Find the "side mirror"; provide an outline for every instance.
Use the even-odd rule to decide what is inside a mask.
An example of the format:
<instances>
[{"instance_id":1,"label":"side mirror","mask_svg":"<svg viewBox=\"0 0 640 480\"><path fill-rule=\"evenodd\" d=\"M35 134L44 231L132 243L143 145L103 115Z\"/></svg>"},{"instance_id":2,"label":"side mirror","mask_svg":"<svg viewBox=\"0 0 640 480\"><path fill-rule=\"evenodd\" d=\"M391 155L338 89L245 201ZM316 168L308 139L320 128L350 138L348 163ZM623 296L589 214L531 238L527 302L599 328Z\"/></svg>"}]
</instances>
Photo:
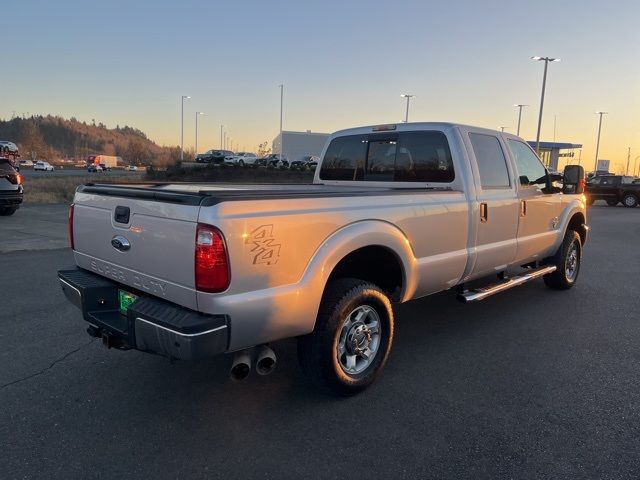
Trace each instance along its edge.
<instances>
[{"instance_id":1,"label":"side mirror","mask_svg":"<svg viewBox=\"0 0 640 480\"><path fill-rule=\"evenodd\" d=\"M584 168L579 165L567 165L565 168L563 178L563 193L570 194L580 194L584 193L585 187L585 175Z\"/></svg>"}]
</instances>

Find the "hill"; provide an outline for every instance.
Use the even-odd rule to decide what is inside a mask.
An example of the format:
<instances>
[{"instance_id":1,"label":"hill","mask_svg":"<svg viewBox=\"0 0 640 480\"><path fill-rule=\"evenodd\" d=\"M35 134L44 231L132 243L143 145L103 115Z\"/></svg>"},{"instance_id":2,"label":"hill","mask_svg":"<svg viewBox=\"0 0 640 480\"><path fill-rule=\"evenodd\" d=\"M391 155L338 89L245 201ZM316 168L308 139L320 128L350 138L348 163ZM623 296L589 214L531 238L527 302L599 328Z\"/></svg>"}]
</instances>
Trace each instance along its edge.
<instances>
[{"instance_id":1,"label":"hill","mask_svg":"<svg viewBox=\"0 0 640 480\"><path fill-rule=\"evenodd\" d=\"M160 146L153 142L140 130L127 126L110 129L103 124L81 122L73 118L67 120L57 116L48 115L25 118L16 117L10 120L0 120L0 140L10 140L18 145L22 159L45 159L51 161L62 159L72 159L77 162L84 161L89 154L117 155L123 158L127 163L163 165L175 163L179 158L179 147L170 147Z\"/></svg>"}]
</instances>

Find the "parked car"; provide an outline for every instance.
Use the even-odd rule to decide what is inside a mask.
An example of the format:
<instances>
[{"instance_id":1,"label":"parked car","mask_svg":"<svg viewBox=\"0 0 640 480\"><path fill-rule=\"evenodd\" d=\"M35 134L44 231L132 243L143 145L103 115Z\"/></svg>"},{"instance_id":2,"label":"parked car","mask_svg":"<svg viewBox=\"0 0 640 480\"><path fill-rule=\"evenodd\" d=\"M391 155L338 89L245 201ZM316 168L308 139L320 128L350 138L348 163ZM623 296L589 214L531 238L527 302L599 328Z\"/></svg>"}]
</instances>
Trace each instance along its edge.
<instances>
[{"instance_id":1,"label":"parked car","mask_svg":"<svg viewBox=\"0 0 640 480\"><path fill-rule=\"evenodd\" d=\"M304 373L317 385L343 395L354 394L369 386L382 372L395 338L393 305L456 287L463 302L475 302L542 276L549 289L572 289L578 279L587 233L583 167L576 165L565 169L562 189L549 187L553 179L526 141L507 133L450 123L412 123L349 129L332 134L311 185L248 185L184 184L137 186L88 184L77 188L69 217L70 241L77 267L59 271L60 286L70 302L79 308L89 325L87 331L108 347L137 350L185 360L233 352L232 377L244 378L253 370L265 375L275 367L276 355L268 344L284 338L297 338L299 359ZM536 310L541 300L523 295L520 308Z\"/></svg>"},{"instance_id":2,"label":"parked car","mask_svg":"<svg viewBox=\"0 0 640 480\"><path fill-rule=\"evenodd\" d=\"M232 165L240 167L249 166L254 167L254 168L259 166L258 161L258 157L255 153L243 152L239 152L236 154L227 156L224 160L225 165Z\"/></svg>"},{"instance_id":3,"label":"parked car","mask_svg":"<svg viewBox=\"0 0 640 480\"><path fill-rule=\"evenodd\" d=\"M128 171L134 171L134 172L138 171L138 167L134 165L128 165L126 169Z\"/></svg>"},{"instance_id":4,"label":"parked car","mask_svg":"<svg viewBox=\"0 0 640 480\"><path fill-rule=\"evenodd\" d=\"M21 174L17 172L12 162L7 158L0 158L0 216L8 216L13 215L23 201L23 178Z\"/></svg>"},{"instance_id":5,"label":"parked car","mask_svg":"<svg viewBox=\"0 0 640 480\"><path fill-rule=\"evenodd\" d=\"M45 161L36 161L33 167L34 172L35 171L54 171L54 166Z\"/></svg>"},{"instance_id":6,"label":"parked car","mask_svg":"<svg viewBox=\"0 0 640 480\"><path fill-rule=\"evenodd\" d=\"M224 162L225 157L234 155L233 151L225 150L210 150L202 154L198 154L195 159L195 162L202 163L207 163L220 164Z\"/></svg>"},{"instance_id":7,"label":"parked car","mask_svg":"<svg viewBox=\"0 0 640 480\"><path fill-rule=\"evenodd\" d=\"M621 202L625 207L634 208L640 203L640 184L634 183L634 177L630 176L612 175L594 176L586 185L585 194L589 205L593 204L596 200L605 200L609 206L615 206Z\"/></svg>"},{"instance_id":8,"label":"parked car","mask_svg":"<svg viewBox=\"0 0 640 480\"><path fill-rule=\"evenodd\" d=\"M279 154L271 154L266 157L266 167L270 169L278 168L280 169L289 168L289 161L285 158L281 159Z\"/></svg>"},{"instance_id":9,"label":"parked car","mask_svg":"<svg viewBox=\"0 0 640 480\"><path fill-rule=\"evenodd\" d=\"M318 157L316 156L306 156L300 159L292 161L289 168L293 170L313 170L317 167L317 163Z\"/></svg>"}]
</instances>

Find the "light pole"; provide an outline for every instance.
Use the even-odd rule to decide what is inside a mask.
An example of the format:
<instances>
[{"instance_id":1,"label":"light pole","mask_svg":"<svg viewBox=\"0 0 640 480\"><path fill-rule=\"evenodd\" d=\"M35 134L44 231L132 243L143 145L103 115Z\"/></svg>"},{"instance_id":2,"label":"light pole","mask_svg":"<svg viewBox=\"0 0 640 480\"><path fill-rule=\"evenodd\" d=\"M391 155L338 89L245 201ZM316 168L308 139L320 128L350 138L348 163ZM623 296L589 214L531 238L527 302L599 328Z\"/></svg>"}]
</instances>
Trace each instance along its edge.
<instances>
[{"instance_id":1,"label":"light pole","mask_svg":"<svg viewBox=\"0 0 640 480\"><path fill-rule=\"evenodd\" d=\"M519 136L520 136L520 131L521 121L522 111L523 107L527 107L529 105L523 104L514 104L515 107L518 107L519 110L518 117L517 131L516 135Z\"/></svg>"},{"instance_id":2,"label":"light pole","mask_svg":"<svg viewBox=\"0 0 640 480\"><path fill-rule=\"evenodd\" d=\"M280 161L284 160L283 153L284 140L283 137L283 92L284 86L285 85L281 84L279 85L280 91Z\"/></svg>"},{"instance_id":3,"label":"light pole","mask_svg":"<svg viewBox=\"0 0 640 480\"><path fill-rule=\"evenodd\" d=\"M220 149L223 150L224 150L223 141L223 129L224 125L220 125Z\"/></svg>"},{"instance_id":4,"label":"light pole","mask_svg":"<svg viewBox=\"0 0 640 480\"><path fill-rule=\"evenodd\" d=\"M500 127L502 133L503 132L504 132L507 127L503 126Z\"/></svg>"},{"instance_id":5,"label":"light pole","mask_svg":"<svg viewBox=\"0 0 640 480\"><path fill-rule=\"evenodd\" d=\"M540 106L538 124L537 130L536 145L536 153L540 154L539 153L539 149L541 128L544 100L546 84L547 70L549 62L558 62L561 60L558 58L545 57L535 56L530 58L533 60L545 62L542 87Z\"/></svg>"},{"instance_id":6,"label":"light pole","mask_svg":"<svg viewBox=\"0 0 640 480\"><path fill-rule=\"evenodd\" d=\"M598 159L599 147L601 131L602 121L603 115L607 114L609 112L598 111L594 113L599 115L599 124L598 129L597 142L595 156L595 163L594 172L597 171L597 163Z\"/></svg>"},{"instance_id":7,"label":"light pole","mask_svg":"<svg viewBox=\"0 0 640 480\"><path fill-rule=\"evenodd\" d=\"M200 115L204 115L204 112L195 112L195 154L197 157L198 153L198 118Z\"/></svg>"},{"instance_id":8,"label":"light pole","mask_svg":"<svg viewBox=\"0 0 640 480\"><path fill-rule=\"evenodd\" d=\"M410 99L416 96L412 94L401 94L402 99L403 98L406 98L406 107L405 118L404 123L408 123L409 109Z\"/></svg>"},{"instance_id":9,"label":"light pole","mask_svg":"<svg viewBox=\"0 0 640 480\"><path fill-rule=\"evenodd\" d=\"M637 164L637 160L640 159L640 155L639 155L634 158L634 167L632 173L633 176L640 176L640 162ZM639 169L636 172L636 163Z\"/></svg>"},{"instance_id":10,"label":"light pole","mask_svg":"<svg viewBox=\"0 0 640 480\"><path fill-rule=\"evenodd\" d=\"M181 161L183 161L184 157L184 101L185 99L189 99L192 97L183 95L181 97Z\"/></svg>"},{"instance_id":11,"label":"light pole","mask_svg":"<svg viewBox=\"0 0 640 480\"><path fill-rule=\"evenodd\" d=\"M630 160L631 151L631 147L628 147L628 152L627 165L625 173L625 175L628 175Z\"/></svg>"}]
</instances>

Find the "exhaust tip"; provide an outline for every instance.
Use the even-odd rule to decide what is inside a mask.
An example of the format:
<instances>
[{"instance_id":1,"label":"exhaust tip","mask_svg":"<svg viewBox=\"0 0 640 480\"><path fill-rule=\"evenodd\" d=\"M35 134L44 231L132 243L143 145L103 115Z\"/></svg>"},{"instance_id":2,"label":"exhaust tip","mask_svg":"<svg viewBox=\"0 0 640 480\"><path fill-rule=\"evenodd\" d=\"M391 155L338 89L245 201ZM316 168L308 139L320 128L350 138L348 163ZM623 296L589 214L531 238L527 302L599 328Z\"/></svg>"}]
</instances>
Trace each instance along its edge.
<instances>
[{"instance_id":1,"label":"exhaust tip","mask_svg":"<svg viewBox=\"0 0 640 480\"><path fill-rule=\"evenodd\" d=\"M260 375L268 375L274 371L277 362L275 352L270 348L266 345L262 345L258 351L256 358L255 368L257 373Z\"/></svg>"},{"instance_id":2,"label":"exhaust tip","mask_svg":"<svg viewBox=\"0 0 640 480\"><path fill-rule=\"evenodd\" d=\"M257 362L256 367L256 372L261 375L267 375L271 373L274 369L276 364L276 360L274 358L266 357Z\"/></svg>"},{"instance_id":3,"label":"exhaust tip","mask_svg":"<svg viewBox=\"0 0 640 480\"><path fill-rule=\"evenodd\" d=\"M245 363L239 363L234 365L231 371L231 377L233 381L238 381L246 379L249 375L251 370L249 365Z\"/></svg>"}]
</instances>

